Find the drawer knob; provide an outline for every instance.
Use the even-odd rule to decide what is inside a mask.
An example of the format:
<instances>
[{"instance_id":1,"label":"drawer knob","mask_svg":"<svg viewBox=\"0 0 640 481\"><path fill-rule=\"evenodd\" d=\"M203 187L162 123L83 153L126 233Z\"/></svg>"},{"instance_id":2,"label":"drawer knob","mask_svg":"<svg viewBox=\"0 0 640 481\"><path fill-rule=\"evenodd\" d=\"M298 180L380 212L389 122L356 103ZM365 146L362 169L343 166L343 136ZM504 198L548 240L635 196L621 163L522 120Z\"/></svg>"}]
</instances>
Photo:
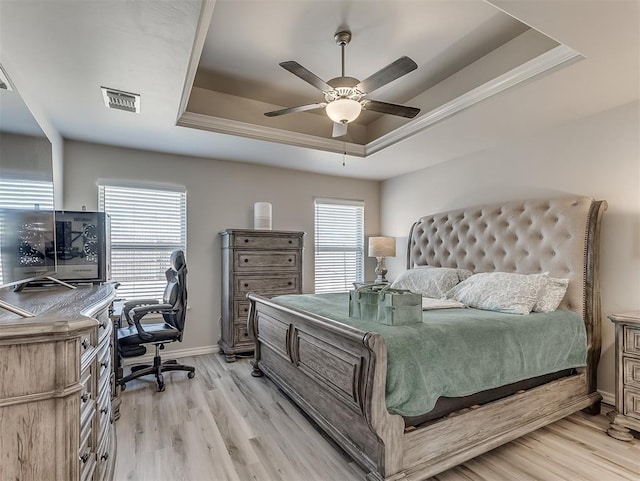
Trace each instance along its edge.
<instances>
[{"instance_id":1,"label":"drawer knob","mask_svg":"<svg viewBox=\"0 0 640 481\"><path fill-rule=\"evenodd\" d=\"M90 452L88 451L86 452L80 456L80 459L85 465L90 456Z\"/></svg>"},{"instance_id":2,"label":"drawer knob","mask_svg":"<svg viewBox=\"0 0 640 481\"><path fill-rule=\"evenodd\" d=\"M247 263L249 262L248 258L244 258L244 262Z\"/></svg>"},{"instance_id":3,"label":"drawer knob","mask_svg":"<svg viewBox=\"0 0 640 481\"><path fill-rule=\"evenodd\" d=\"M107 453L106 451L105 453L101 455L101 460L106 461L108 459L109 455L108 451Z\"/></svg>"},{"instance_id":4,"label":"drawer knob","mask_svg":"<svg viewBox=\"0 0 640 481\"><path fill-rule=\"evenodd\" d=\"M108 361L102 361L100 364L101 367L104 368L108 367Z\"/></svg>"},{"instance_id":5,"label":"drawer knob","mask_svg":"<svg viewBox=\"0 0 640 481\"><path fill-rule=\"evenodd\" d=\"M248 308L245 307L243 310L243 312L248 312Z\"/></svg>"},{"instance_id":6,"label":"drawer knob","mask_svg":"<svg viewBox=\"0 0 640 481\"><path fill-rule=\"evenodd\" d=\"M83 339L81 344L82 346L85 350L88 349L89 345L90 345L88 340L87 339Z\"/></svg>"},{"instance_id":7,"label":"drawer knob","mask_svg":"<svg viewBox=\"0 0 640 481\"><path fill-rule=\"evenodd\" d=\"M87 402L89 398L89 394L85 392L81 395L81 399L83 403L85 403Z\"/></svg>"},{"instance_id":8,"label":"drawer knob","mask_svg":"<svg viewBox=\"0 0 640 481\"><path fill-rule=\"evenodd\" d=\"M293 262L293 259L289 258L288 261L289 262Z\"/></svg>"},{"instance_id":9,"label":"drawer knob","mask_svg":"<svg viewBox=\"0 0 640 481\"><path fill-rule=\"evenodd\" d=\"M288 283L289 287L290 286L293 284L290 280Z\"/></svg>"},{"instance_id":10,"label":"drawer knob","mask_svg":"<svg viewBox=\"0 0 640 481\"><path fill-rule=\"evenodd\" d=\"M248 287L249 286L248 283L244 283L244 287Z\"/></svg>"},{"instance_id":11,"label":"drawer knob","mask_svg":"<svg viewBox=\"0 0 640 481\"><path fill-rule=\"evenodd\" d=\"M106 329L107 325L106 321L101 321L99 324L99 328Z\"/></svg>"},{"instance_id":12,"label":"drawer knob","mask_svg":"<svg viewBox=\"0 0 640 481\"><path fill-rule=\"evenodd\" d=\"M291 244L293 243L292 240L289 240L288 243Z\"/></svg>"},{"instance_id":13,"label":"drawer knob","mask_svg":"<svg viewBox=\"0 0 640 481\"><path fill-rule=\"evenodd\" d=\"M106 408L103 408L99 411L103 414L106 414L108 412L108 408L104 407Z\"/></svg>"},{"instance_id":14,"label":"drawer knob","mask_svg":"<svg viewBox=\"0 0 640 481\"><path fill-rule=\"evenodd\" d=\"M244 241L246 243L250 242L249 241L249 239L245 238Z\"/></svg>"}]
</instances>

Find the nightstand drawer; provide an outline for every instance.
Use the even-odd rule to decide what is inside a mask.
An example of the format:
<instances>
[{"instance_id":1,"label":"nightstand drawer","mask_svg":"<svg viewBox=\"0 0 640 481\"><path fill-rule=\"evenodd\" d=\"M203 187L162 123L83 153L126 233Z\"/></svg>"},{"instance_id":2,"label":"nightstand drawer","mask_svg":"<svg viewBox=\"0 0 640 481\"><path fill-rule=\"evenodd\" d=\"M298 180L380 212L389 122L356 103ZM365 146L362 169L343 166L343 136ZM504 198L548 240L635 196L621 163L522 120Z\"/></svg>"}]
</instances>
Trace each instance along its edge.
<instances>
[{"instance_id":1,"label":"nightstand drawer","mask_svg":"<svg viewBox=\"0 0 640 481\"><path fill-rule=\"evenodd\" d=\"M623 358L623 372L624 380L623 378L624 385L636 387L640 389L640 360L629 358Z\"/></svg>"},{"instance_id":2,"label":"nightstand drawer","mask_svg":"<svg viewBox=\"0 0 640 481\"><path fill-rule=\"evenodd\" d=\"M624 326L624 352L640 356L640 329L628 326Z\"/></svg>"},{"instance_id":3,"label":"nightstand drawer","mask_svg":"<svg viewBox=\"0 0 640 481\"><path fill-rule=\"evenodd\" d=\"M249 271L254 272L263 270L267 271L278 270L297 270L301 260L299 251L267 251L255 252L242 250L234 252L234 269L239 272L244 271Z\"/></svg>"},{"instance_id":4,"label":"nightstand drawer","mask_svg":"<svg viewBox=\"0 0 640 481\"><path fill-rule=\"evenodd\" d=\"M235 280L236 284L235 289L237 296L244 297L248 292L253 292L264 295L289 294L300 293L300 278L298 274L285 276L269 276L267 275L259 277L251 276L244 276L238 275Z\"/></svg>"},{"instance_id":5,"label":"nightstand drawer","mask_svg":"<svg viewBox=\"0 0 640 481\"><path fill-rule=\"evenodd\" d=\"M631 389L625 387L624 392L624 409L623 414L626 416L637 419L640 419L640 390Z\"/></svg>"},{"instance_id":6,"label":"nightstand drawer","mask_svg":"<svg viewBox=\"0 0 640 481\"><path fill-rule=\"evenodd\" d=\"M296 236L282 236L246 233L245 235L235 235L233 239L233 247L241 247L266 249L277 249L290 248L294 249L302 247L302 237Z\"/></svg>"}]
</instances>

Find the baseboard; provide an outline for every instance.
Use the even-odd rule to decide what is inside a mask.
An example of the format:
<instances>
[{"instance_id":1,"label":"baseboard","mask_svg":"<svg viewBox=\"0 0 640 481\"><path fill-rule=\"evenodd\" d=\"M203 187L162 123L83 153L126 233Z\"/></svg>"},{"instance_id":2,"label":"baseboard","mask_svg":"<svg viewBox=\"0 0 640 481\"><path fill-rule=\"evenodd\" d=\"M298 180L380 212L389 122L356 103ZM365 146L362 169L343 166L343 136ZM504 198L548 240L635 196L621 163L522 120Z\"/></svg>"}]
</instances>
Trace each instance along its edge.
<instances>
[{"instance_id":1,"label":"baseboard","mask_svg":"<svg viewBox=\"0 0 640 481\"><path fill-rule=\"evenodd\" d=\"M614 394L605 391L599 390L598 392L602 395L603 399L602 402L609 405L614 406L615 406L615 398Z\"/></svg>"},{"instance_id":2,"label":"baseboard","mask_svg":"<svg viewBox=\"0 0 640 481\"><path fill-rule=\"evenodd\" d=\"M193 348L172 350L163 352L163 360L170 359L177 359L181 358L215 353L219 352L219 345L212 345L210 346L206 346ZM155 348L152 345L148 346L148 353L142 356L127 358L123 359L123 365L126 366L142 364L152 364L153 362Z\"/></svg>"}]
</instances>

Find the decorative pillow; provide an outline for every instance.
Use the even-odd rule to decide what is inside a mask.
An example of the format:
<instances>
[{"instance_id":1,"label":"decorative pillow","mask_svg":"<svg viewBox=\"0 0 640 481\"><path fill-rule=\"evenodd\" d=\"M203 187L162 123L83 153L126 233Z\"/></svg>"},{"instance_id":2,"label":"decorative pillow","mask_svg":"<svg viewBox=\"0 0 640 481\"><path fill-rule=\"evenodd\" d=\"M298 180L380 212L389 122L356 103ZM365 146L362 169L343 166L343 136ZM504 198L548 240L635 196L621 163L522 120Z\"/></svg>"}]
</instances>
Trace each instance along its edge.
<instances>
[{"instance_id":1,"label":"decorative pillow","mask_svg":"<svg viewBox=\"0 0 640 481\"><path fill-rule=\"evenodd\" d=\"M548 277L547 273L541 274L527 275L514 273L496 272L475 274L452 288L446 295L447 298L457 300L471 307L507 313L524 314L529 314L538 300L540 292Z\"/></svg>"},{"instance_id":2,"label":"decorative pillow","mask_svg":"<svg viewBox=\"0 0 640 481\"><path fill-rule=\"evenodd\" d=\"M548 277L546 282L541 289L538 300L534 306L533 312L543 312L545 313L555 311L563 299L568 287L569 279Z\"/></svg>"},{"instance_id":3,"label":"decorative pillow","mask_svg":"<svg viewBox=\"0 0 640 481\"><path fill-rule=\"evenodd\" d=\"M426 297L435 298L439 299L444 297L445 293L455 286L459 281L459 277L456 269L452 268L439 268L427 266L423 266L405 271L391 284L390 288L407 289L415 293L419 293Z\"/></svg>"}]
</instances>

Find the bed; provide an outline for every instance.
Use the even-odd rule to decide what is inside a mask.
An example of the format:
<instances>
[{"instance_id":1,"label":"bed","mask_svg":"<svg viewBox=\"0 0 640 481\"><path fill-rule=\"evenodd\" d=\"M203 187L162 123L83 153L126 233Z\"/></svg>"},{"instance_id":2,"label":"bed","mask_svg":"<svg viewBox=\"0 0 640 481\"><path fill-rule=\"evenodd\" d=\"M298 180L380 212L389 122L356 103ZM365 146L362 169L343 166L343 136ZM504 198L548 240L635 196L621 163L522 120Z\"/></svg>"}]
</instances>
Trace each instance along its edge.
<instances>
[{"instance_id":1,"label":"bed","mask_svg":"<svg viewBox=\"0 0 640 481\"><path fill-rule=\"evenodd\" d=\"M407 269L425 266L467 269L475 272L507 272L527 274L547 272L553 277L570 279L559 309L577 313L583 321L586 338L586 361L583 365L512 387L463 399L453 410L436 411L437 416L415 422L387 410L387 396L388 354L384 336L374 330L368 330L250 293L249 327L255 335L256 345L253 376L266 375L357 462L367 471L369 480L422 480L581 409L594 414L599 413L601 397L596 390L596 374L600 351L600 311L598 269L599 229L606 202L582 197L562 197L495 204L456 210L423 217L413 224L408 236Z\"/></svg>"}]
</instances>

